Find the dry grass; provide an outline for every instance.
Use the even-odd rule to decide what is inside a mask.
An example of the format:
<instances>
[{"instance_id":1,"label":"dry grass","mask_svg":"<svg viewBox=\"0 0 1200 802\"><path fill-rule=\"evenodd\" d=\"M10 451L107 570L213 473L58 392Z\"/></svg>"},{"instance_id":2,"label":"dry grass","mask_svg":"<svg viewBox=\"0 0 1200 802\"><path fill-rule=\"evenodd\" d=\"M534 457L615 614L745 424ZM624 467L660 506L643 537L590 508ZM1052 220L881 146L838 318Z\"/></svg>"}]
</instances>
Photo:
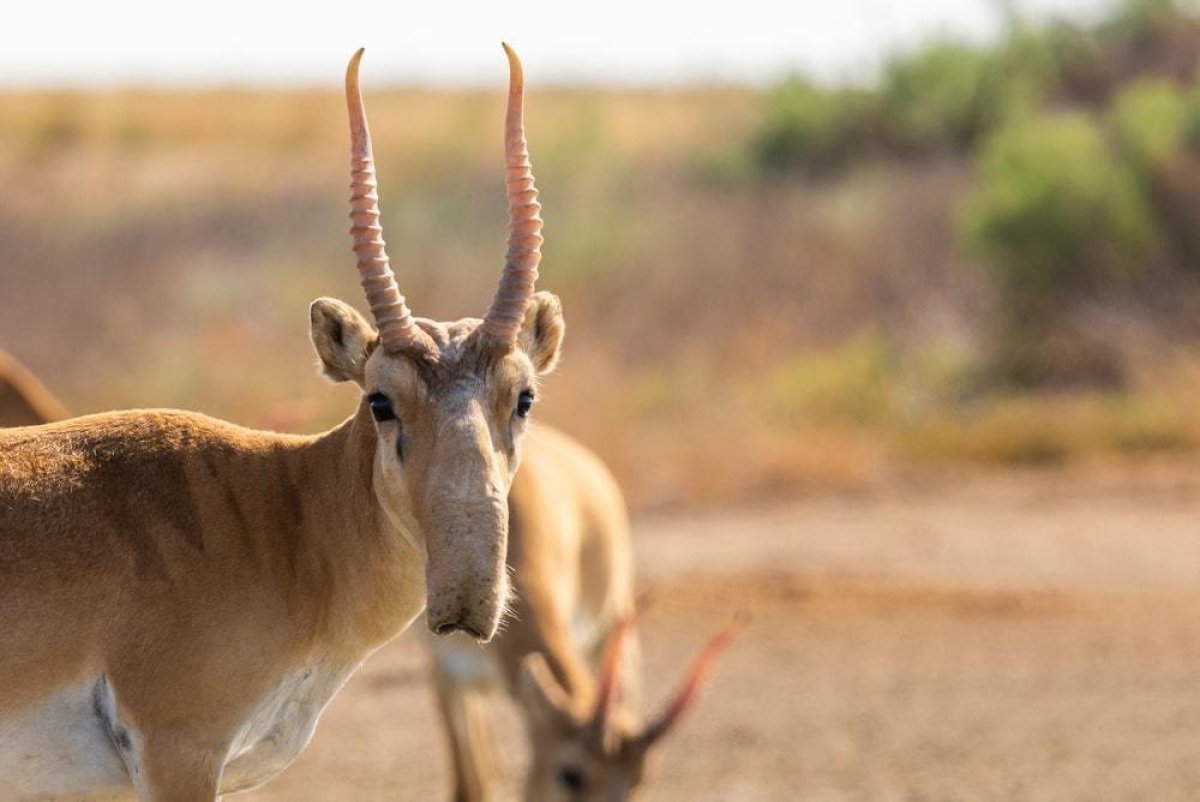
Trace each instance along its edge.
<instances>
[{"instance_id":1,"label":"dry grass","mask_svg":"<svg viewBox=\"0 0 1200 802\"><path fill-rule=\"evenodd\" d=\"M622 92L553 90L530 97L530 132L548 223L542 285L564 296L570 327L564 368L546 387L541 416L579 434L613 464L637 506L723 501L813 488L863 486L907 464L963 459L988 463L1051 462L1194 448L1200 437L1185 401L1193 396L1191 358L1114 396L975 398L973 371L992 316L989 288L953 248L953 213L970 175L958 161L862 170L836 183L760 181L745 173L741 147L756 121L758 99L746 91ZM0 339L78 410L157 405L195 408L244 422L310 430L339 420L353 404L353 391L316 382L306 332L308 302L321 294L359 300L345 232L346 142L341 98L331 92L7 93L0 98ZM477 313L490 295L504 241L500 93L387 90L369 94L390 248L411 302L421 314L447 319Z\"/></svg>"}]
</instances>

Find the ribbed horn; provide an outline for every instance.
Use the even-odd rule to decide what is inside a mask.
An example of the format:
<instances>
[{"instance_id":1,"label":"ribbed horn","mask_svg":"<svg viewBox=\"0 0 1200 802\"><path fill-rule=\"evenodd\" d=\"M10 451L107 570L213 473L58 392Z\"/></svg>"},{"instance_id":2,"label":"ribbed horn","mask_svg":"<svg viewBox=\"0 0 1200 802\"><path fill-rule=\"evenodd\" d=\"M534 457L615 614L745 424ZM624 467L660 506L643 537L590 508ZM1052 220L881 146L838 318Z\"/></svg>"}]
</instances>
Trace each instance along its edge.
<instances>
[{"instance_id":1,"label":"ribbed horn","mask_svg":"<svg viewBox=\"0 0 1200 802\"><path fill-rule=\"evenodd\" d=\"M393 353L415 349L432 352L432 342L426 333L417 327L400 291L386 253L380 218L372 145L359 83L359 65L365 49L360 48L350 60L346 74L346 95L351 137L351 232L361 282L385 351Z\"/></svg>"},{"instance_id":2,"label":"ribbed horn","mask_svg":"<svg viewBox=\"0 0 1200 802\"><path fill-rule=\"evenodd\" d=\"M707 676L719 655L748 622L748 616L740 612L710 639L693 662L675 694L664 708L648 725L643 731L640 737L642 748L647 748L652 745L670 730L697 698Z\"/></svg>"},{"instance_id":3,"label":"ribbed horn","mask_svg":"<svg viewBox=\"0 0 1200 802\"><path fill-rule=\"evenodd\" d=\"M516 341L529 301L533 294L541 258L540 247L543 241L539 202L525 137L523 113L524 80L521 62L510 46L504 42L503 46L509 62L510 80L506 120L505 142L506 160L506 184L509 214L509 235L507 256L497 291L483 320L482 329L495 340L510 345Z\"/></svg>"}]
</instances>

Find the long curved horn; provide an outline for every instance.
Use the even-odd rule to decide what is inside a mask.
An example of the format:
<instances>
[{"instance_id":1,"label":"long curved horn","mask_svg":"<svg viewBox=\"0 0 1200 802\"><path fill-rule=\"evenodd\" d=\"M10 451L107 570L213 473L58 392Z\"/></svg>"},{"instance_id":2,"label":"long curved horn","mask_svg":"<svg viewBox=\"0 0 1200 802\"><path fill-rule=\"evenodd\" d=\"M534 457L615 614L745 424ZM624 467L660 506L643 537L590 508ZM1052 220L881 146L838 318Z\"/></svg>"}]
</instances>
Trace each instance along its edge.
<instances>
[{"instance_id":1,"label":"long curved horn","mask_svg":"<svg viewBox=\"0 0 1200 802\"><path fill-rule=\"evenodd\" d=\"M748 619L745 615L739 614L714 635L707 643L692 664L672 699L659 714L643 731L640 738L643 748L647 748L669 731L696 699L701 688L716 659L745 625Z\"/></svg>"},{"instance_id":2,"label":"long curved horn","mask_svg":"<svg viewBox=\"0 0 1200 802\"><path fill-rule=\"evenodd\" d=\"M598 732L604 734L608 732L618 703L617 693L622 659L626 645L636 619L635 613L630 612L619 620L607 640L603 654L594 707L592 712L591 719Z\"/></svg>"},{"instance_id":3,"label":"long curved horn","mask_svg":"<svg viewBox=\"0 0 1200 802\"><path fill-rule=\"evenodd\" d=\"M362 286L379 331L380 339L385 351L392 353L416 349L431 353L433 344L427 334L416 326L391 269L383 240L371 139L359 84L359 64L365 49L360 48L351 59L347 68L345 85L351 137L351 210L353 245Z\"/></svg>"},{"instance_id":4,"label":"long curved horn","mask_svg":"<svg viewBox=\"0 0 1200 802\"><path fill-rule=\"evenodd\" d=\"M533 294L541 258L540 247L543 241L539 203L525 137L523 113L524 81L521 61L506 42L503 46L509 62L510 80L505 130L506 182L509 213L509 235L507 257L497 291L483 320L482 329L494 339L507 345L515 344L529 301Z\"/></svg>"}]
</instances>

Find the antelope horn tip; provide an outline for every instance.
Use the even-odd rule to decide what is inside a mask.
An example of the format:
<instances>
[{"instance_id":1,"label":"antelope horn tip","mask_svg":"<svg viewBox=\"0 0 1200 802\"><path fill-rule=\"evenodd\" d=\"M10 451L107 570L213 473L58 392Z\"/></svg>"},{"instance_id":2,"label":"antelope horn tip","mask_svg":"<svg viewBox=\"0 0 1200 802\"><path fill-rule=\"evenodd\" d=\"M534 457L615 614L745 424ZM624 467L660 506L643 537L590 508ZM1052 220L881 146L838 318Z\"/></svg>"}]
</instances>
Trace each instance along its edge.
<instances>
[{"instance_id":1,"label":"antelope horn tip","mask_svg":"<svg viewBox=\"0 0 1200 802\"><path fill-rule=\"evenodd\" d=\"M509 63L512 89L519 90L523 87L523 68L520 60L514 49L506 42L501 42Z\"/></svg>"},{"instance_id":2,"label":"antelope horn tip","mask_svg":"<svg viewBox=\"0 0 1200 802\"><path fill-rule=\"evenodd\" d=\"M676 722L695 700L709 672L720 653L727 647L730 641L744 629L749 622L751 616L744 610L737 610L729 622L710 638L693 662L674 696L658 716L643 731L642 744L647 747L655 742L674 726Z\"/></svg>"},{"instance_id":3,"label":"antelope horn tip","mask_svg":"<svg viewBox=\"0 0 1200 802\"><path fill-rule=\"evenodd\" d=\"M365 51L365 47L360 47L353 54L349 62L347 70L347 77L357 77L358 70L360 62Z\"/></svg>"}]
</instances>

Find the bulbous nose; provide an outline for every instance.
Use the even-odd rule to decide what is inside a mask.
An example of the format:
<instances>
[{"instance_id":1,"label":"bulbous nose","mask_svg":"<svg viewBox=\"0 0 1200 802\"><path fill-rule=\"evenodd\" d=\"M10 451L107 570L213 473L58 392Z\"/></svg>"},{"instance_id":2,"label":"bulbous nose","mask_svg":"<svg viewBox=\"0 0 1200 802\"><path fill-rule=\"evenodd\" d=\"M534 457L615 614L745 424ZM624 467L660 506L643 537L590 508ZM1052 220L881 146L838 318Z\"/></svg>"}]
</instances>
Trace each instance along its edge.
<instances>
[{"instance_id":1,"label":"bulbous nose","mask_svg":"<svg viewBox=\"0 0 1200 802\"><path fill-rule=\"evenodd\" d=\"M509 583L505 562L507 547L507 508L495 503L475 507L468 526L461 518L456 521L461 525L435 529L427 534L428 560L426 567L427 623L433 633L440 635L461 631L482 642L488 642L496 633L508 599ZM452 522L456 516L447 516Z\"/></svg>"}]
</instances>

